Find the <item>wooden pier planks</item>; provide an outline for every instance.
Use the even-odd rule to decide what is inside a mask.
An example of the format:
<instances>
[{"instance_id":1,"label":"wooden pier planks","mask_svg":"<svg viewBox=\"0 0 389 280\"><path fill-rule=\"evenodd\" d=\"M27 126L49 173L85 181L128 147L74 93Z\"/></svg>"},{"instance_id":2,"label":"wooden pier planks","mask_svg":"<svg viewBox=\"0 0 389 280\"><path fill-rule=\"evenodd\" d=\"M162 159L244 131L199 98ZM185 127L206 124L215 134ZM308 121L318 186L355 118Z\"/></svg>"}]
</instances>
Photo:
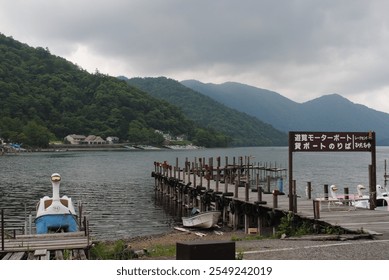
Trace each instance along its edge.
<instances>
[{"instance_id":1,"label":"wooden pier planks","mask_svg":"<svg viewBox=\"0 0 389 280\"><path fill-rule=\"evenodd\" d=\"M320 221L352 231L361 231L380 235L385 234L389 234L389 211L363 209L345 206L346 207L326 207L323 202L320 211ZM190 180L192 183L196 182L196 185L206 186L214 191L231 192L235 195L230 199L254 204L258 199L258 193L253 191L257 186L245 187L238 187L236 196L235 194L236 186L233 184L221 182L217 183L217 180L208 180L202 176L197 176L192 172L189 174L183 171L178 171L175 178L183 178L186 185ZM297 197L297 210L296 214L304 218L314 219L313 200L305 197ZM277 195L277 205L276 209L285 212L289 212L289 199L288 195ZM268 202L260 206L269 210L273 210L273 194L262 193L262 201ZM166 178L169 178L166 173Z\"/></svg>"},{"instance_id":2,"label":"wooden pier planks","mask_svg":"<svg viewBox=\"0 0 389 280\"><path fill-rule=\"evenodd\" d=\"M8 252L3 258L3 260L13 258L22 259L26 253L28 259L41 259L39 260L50 259L51 255L55 259L64 259L64 255L66 254L68 259L87 259L84 249L88 249L92 244L92 243L88 236L84 236L84 232L78 232L74 233L43 234L35 235L27 235L17 236L13 239L5 239L4 246L5 247L3 252Z\"/></svg>"}]
</instances>

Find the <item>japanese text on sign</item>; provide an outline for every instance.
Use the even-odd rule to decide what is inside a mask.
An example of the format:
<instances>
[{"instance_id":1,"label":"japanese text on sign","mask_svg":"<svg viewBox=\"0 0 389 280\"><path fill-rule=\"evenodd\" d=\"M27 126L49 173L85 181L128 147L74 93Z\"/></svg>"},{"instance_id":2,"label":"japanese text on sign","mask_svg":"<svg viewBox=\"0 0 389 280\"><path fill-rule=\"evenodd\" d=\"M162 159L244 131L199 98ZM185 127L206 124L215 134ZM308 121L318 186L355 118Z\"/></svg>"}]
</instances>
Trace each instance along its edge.
<instances>
[{"instance_id":1,"label":"japanese text on sign","mask_svg":"<svg viewBox=\"0 0 389 280\"><path fill-rule=\"evenodd\" d=\"M316 151L337 151L341 152L348 151L371 151L372 147L372 141L375 133L367 132L290 132L290 147L293 152Z\"/></svg>"}]
</instances>

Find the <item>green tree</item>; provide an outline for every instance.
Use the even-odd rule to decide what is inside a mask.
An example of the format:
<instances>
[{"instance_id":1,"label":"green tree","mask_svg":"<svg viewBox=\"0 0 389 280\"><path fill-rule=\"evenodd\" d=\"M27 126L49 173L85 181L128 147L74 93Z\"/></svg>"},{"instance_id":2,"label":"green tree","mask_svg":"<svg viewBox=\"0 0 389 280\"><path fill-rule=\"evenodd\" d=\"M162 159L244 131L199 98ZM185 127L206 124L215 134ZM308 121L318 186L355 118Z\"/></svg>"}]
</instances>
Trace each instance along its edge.
<instances>
[{"instance_id":1,"label":"green tree","mask_svg":"<svg viewBox=\"0 0 389 280\"><path fill-rule=\"evenodd\" d=\"M25 137L24 141L23 141L25 145L32 147L46 147L49 145L50 139L51 138L53 137L49 130L45 127L39 124L34 121L31 121L27 123L27 124L23 129L23 133Z\"/></svg>"}]
</instances>

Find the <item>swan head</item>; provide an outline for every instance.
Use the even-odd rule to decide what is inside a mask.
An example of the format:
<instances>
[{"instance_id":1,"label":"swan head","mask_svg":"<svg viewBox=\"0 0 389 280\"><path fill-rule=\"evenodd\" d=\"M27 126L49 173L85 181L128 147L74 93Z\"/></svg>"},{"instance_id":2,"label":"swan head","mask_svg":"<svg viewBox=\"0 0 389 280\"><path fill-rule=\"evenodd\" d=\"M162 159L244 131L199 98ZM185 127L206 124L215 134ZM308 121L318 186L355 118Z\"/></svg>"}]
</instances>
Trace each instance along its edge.
<instances>
[{"instance_id":1,"label":"swan head","mask_svg":"<svg viewBox=\"0 0 389 280\"><path fill-rule=\"evenodd\" d=\"M363 194L363 190L367 189L366 188L364 185L358 184L357 187L357 192L359 196L362 196Z\"/></svg>"},{"instance_id":2,"label":"swan head","mask_svg":"<svg viewBox=\"0 0 389 280\"><path fill-rule=\"evenodd\" d=\"M385 191L385 188L380 185L376 185L376 191L378 196L382 196Z\"/></svg>"},{"instance_id":3,"label":"swan head","mask_svg":"<svg viewBox=\"0 0 389 280\"><path fill-rule=\"evenodd\" d=\"M339 189L335 186L337 185L331 185L330 188L330 192L332 197L335 198L336 198L336 191Z\"/></svg>"},{"instance_id":4,"label":"swan head","mask_svg":"<svg viewBox=\"0 0 389 280\"><path fill-rule=\"evenodd\" d=\"M59 200L59 189L61 177L60 174L57 173L53 173L51 176L52 187L53 195L53 200Z\"/></svg>"},{"instance_id":5,"label":"swan head","mask_svg":"<svg viewBox=\"0 0 389 280\"><path fill-rule=\"evenodd\" d=\"M53 183L60 182L61 178L60 174L56 173L53 173L51 176L51 180Z\"/></svg>"}]
</instances>

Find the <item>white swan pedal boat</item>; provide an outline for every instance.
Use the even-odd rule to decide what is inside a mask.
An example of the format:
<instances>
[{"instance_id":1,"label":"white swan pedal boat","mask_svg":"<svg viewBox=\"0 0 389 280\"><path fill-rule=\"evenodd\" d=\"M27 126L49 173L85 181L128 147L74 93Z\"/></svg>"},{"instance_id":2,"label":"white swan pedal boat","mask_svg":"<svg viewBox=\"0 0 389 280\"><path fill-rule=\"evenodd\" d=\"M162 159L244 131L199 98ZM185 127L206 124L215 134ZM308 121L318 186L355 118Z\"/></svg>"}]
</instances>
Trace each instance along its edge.
<instances>
[{"instance_id":1,"label":"white swan pedal boat","mask_svg":"<svg viewBox=\"0 0 389 280\"><path fill-rule=\"evenodd\" d=\"M77 221L77 216L71 198L64 196L60 197L59 192L61 177L57 172L51 175L52 188L53 192L52 197L46 196L41 198L37 206L37 212L35 220L36 229L36 233L39 234L63 232L75 232L79 230L79 227Z\"/></svg>"}]
</instances>

